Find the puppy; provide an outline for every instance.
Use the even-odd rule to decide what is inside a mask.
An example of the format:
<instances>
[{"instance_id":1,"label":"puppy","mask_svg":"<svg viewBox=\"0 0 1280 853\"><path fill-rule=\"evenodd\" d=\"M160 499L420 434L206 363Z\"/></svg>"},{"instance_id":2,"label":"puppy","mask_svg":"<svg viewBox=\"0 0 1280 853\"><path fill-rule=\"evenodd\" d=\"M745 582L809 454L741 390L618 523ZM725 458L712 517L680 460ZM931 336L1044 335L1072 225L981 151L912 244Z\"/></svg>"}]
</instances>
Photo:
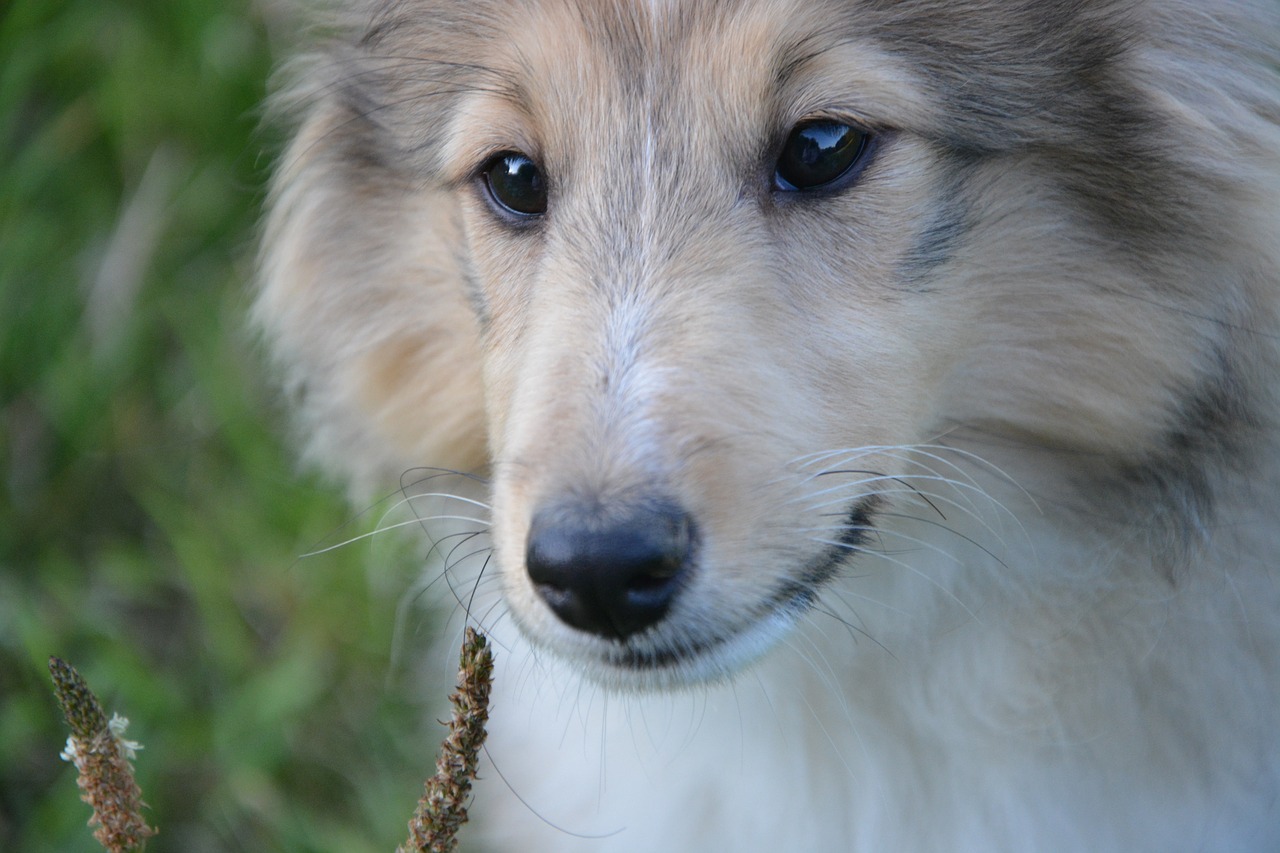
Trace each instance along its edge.
<instances>
[{"instance_id":1,"label":"puppy","mask_svg":"<svg viewBox=\"0 0 1280 853\"><path fill-rule=\"evenodd\" d=\"M310 456L368 495L407 481L406 502L435 519L445 579L500 649L487 778L476 794L475 844L515 851L1160 851L1280 849L1280 487L1276 394L1280 378L1280 6L1270 0L378 0L340 13L277 99L296 126L268 204L256 318L297 401ZM420 465L472 476L416 475Z\"/></svg>"}]
</instances>

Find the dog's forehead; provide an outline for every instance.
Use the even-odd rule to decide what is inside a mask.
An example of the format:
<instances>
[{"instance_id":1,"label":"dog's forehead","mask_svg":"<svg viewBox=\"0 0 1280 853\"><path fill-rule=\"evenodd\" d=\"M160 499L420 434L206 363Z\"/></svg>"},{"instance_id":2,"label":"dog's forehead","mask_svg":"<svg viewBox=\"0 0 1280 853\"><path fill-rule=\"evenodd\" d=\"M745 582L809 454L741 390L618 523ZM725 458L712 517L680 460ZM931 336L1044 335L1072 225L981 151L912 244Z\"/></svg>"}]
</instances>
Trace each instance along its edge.
<instances>
[{"instance_id":1,"label":"dog's forehead","mask_svg":"<svg viewBox=\"0 0 1280 853\"><path fill-rule=\"evenodd\" d=\"M504 15L494 16L502 31L487 38L475 61L503 84L477 86L460 112L467 133L507 133L507 144L538 154L549 166L580 164L594 154L607 157L600 140L608 140L616 152L654 144L679 146L684 156L740 163L755 156L802 117L834 111L870 126L893 123L901 127L904 115L922 98L912 89L908 69L852 26L839 25L831 10L818 3L795 0L744 0L734 3L689 2L685 0L624 0L584 3L552 0L510 6Z\"/></svg>"},{"instance_id":2,"label":"dog's forehead","mask_svg":"<svg viewBox=\"0 0 1280 853\"><path fill-rule=\"evenodd\" d=\"M1135 0L1081 0L1067 5L1025 0L729 0L469 0L458 9L445 0L437 0L410 16L414 24L397 32L401 40L379 46L391 56L448 56L448 63L422 80L424 91L395 94L401 104L439 97L442 76L455 83L442 93L469 91L520 117L532 137L554 126L556 143L591 145L610 133L625 147L640 124L659 136L714 125L716 143L748 138L759 148L760 137L812 114L835 113L869 125L911 132L944 145L974 151L1008 150L1052 138L1103 136L1115 122L1115 110L1135 100L1108 71L1127 48L1143 42L1143 17L1131 13ZM994 29L1009 34L996 42L989 37Z\"/></svg>"},{"instance_id":3,"label":"dog's forehead","mask_svg":"<svg viewBox=\"0 0 1280 853\"><path fill-rule=\"evenodd\" d=\"M626 114L640 102L660 113L674 113L693 106L699 95L714 95L719 102L750 101L740 106L752 110L787 63L786 46L804 41L797 15L782 15L787 27L757 12L759 3L690 3L683 0L628 0L624 2L589 4L558 2L530 4L510 18L507 44L492 59L504 65L536 107L546 111L559 107L575 115L599 107L609 114L590 117L599 121ZM721 118L736 111L721 111Z\"/></svg>"}]
</instances>

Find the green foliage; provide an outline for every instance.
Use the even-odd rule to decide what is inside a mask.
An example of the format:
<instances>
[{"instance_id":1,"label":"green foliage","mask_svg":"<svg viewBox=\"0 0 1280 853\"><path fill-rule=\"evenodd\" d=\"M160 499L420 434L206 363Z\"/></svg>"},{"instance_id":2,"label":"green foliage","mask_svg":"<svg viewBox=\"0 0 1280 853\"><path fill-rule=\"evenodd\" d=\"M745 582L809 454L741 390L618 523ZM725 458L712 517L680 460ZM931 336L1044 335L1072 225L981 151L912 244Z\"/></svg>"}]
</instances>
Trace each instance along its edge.
<instances>
[{"instance_id":1,"label":"green foliage","mask_svg":"<svg viewBox=\"0 0 1280 853\"><path fill-rule=\"evenodd\" d=\"M352 546L306 560L297 556L347 530L352 514L329 488L296 475L271 407L260 356L244 329L256 218L272 144L257 128L270 62L263 19L246 0L10 0L0 6L0 476L0 849L7 851L96 851L70 765L57 760L66 737L46 670L49 655L65 658L84 674L107 708L131 718L129 736L145 745L135 762L151 822L161 830L147 850L387 851L400 839L437 740L412 699L394 685L391 659L396 607L417 568L403 550Z\"/></svg>"}]
</instances>

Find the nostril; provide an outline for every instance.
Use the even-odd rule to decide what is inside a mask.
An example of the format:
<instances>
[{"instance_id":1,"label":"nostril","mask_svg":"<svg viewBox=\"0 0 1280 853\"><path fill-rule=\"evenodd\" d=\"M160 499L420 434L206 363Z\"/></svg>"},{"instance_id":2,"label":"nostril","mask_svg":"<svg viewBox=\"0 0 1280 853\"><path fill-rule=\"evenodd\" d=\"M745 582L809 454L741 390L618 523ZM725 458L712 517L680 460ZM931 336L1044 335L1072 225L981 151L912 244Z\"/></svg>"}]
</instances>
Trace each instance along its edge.
<instances>
[{"instance_id":1,"label":"nostril","mask_svg":"<svg viewBox=\"0 0 1280 853\"><path fill-rule=\"evenodd\" d=\"M625 638L661 620L676 597L689 570L693 539L693 524L689 515L672 502L662 500L609 508L561 504L536 513L530 528L526 556L527 571L539 594L563 622L581 630L613 638Z\"/></svg>"}]
</instances>

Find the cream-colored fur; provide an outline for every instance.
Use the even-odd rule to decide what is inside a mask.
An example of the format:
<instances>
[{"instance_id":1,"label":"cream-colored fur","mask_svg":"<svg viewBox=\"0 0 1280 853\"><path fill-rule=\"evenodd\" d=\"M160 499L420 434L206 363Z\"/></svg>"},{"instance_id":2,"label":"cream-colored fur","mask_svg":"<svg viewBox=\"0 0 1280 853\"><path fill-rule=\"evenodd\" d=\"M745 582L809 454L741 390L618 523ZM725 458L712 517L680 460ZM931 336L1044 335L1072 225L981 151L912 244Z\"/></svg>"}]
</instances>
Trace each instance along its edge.
<instances>
[{"instance_id":1,"label":"cream-colored fur","mask_svg":"<svg viewBox=\"0 0 1280 853\"><path fill-rule=\"evenodd\" d=\"M444 570L470 617L495 635L499 661L488 770L477 792L473 842L518 851L1280 850L1280 489L1276 400L1280 321L1280 9L1271 0L1087 0L1063 5L985 0L661 0L406 0L360 5L288 87L299 130L281 163L267 218L257 318L299 400L311 454L366 494L407 486L416 510L435 516ZM525 569L532 521L548 505L629 506L659 497L686 510L696 534L676 598L656 625L610 640L560 621ZM816 116L867 130L874 141L859 177L828 192L782 193L771 175L788 130ZM516 222L486 196L484 164L511 150L532 158L548 182L546 213ZM484 489L465 478L413 474L418 465L480 474Z\"/></svg>"}]
</instances>

